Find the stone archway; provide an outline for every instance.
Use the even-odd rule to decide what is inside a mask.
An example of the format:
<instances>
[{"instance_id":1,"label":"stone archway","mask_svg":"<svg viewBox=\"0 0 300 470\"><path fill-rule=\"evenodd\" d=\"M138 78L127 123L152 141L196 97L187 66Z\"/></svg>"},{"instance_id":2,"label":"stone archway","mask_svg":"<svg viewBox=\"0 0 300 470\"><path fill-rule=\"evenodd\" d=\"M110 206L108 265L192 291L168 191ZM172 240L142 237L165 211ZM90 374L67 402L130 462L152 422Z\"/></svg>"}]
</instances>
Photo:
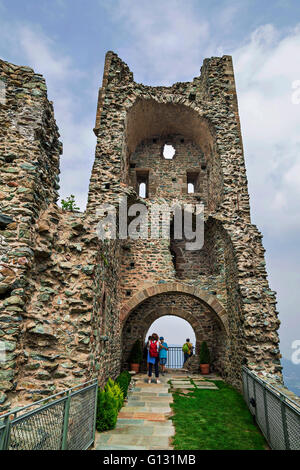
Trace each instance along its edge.
<instances>
[{"instance_id":1,"label":"stone archway","mask_svg":"<svg viewBox=\"0 0 300 470\"><path fill-rule=\"evenodd\" d=\"M198 354L200 345L202 341L207 341L211 351L213 368L224 376L228 374L227 368L228 362L226 358L229 348L229 338L227 328L227 318L225 310L222 306L214 297L197 288L179 283L165 283L145 289L134 296L122 309L122 362L124 367L126 367L131 347L137 338L144 344L146 333L154 321L164 316L176 316L188 321L195 333L196 339L196 354Z\"/></svg>"},{"instance_id":2,"label":"stone archway","mask_svg":"<svg viewBox=\"0 0 300 470\"><path fill-rule=\"evenodd\" d=\"M227 312L218 299L213 295L197 287L181 283L182 282L165 282L150 286L136 293L121 309L120 316L122 323L125 322L130 312L145 300L158 294L174 292L188 294L197 298L209 307L217 315L223 326L228 336L229 335L228 320Z\"/></svg>"}]
</instances>

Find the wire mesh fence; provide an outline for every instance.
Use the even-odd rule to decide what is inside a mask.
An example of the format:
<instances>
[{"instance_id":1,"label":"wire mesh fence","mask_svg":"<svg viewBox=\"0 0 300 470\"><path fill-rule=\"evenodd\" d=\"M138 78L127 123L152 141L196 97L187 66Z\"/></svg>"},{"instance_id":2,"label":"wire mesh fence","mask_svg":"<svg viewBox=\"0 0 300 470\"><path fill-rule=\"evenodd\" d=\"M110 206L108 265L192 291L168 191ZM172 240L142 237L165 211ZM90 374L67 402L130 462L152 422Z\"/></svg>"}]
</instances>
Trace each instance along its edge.
<instances>
[{"instance_id":1,"label":"wire mesh fence","mask_svg":"<svg viewBox=\"0 0 300 470\"><path fill-rule=\"evenodd\" d=\"M258 378L255 374L245 367L243 367L243 390L244 398L251 412L269 444L273 450L300 450L300 406L288 396L262 379Z\"/></svg>"},{"instance_id":2,"label":"wire mesh fence","mask_svg":"<svg viewBox=\"0 0 300 470\"><path fill-rule=\"evenodd\" d=\"M8 413L0 417L0 450L84 450L90 447L94 441L95 430L97 395L97 381L94 380L52 396L33 404ZM38 407L32 410L33 407Z\"/></svg>"}]
</instances>

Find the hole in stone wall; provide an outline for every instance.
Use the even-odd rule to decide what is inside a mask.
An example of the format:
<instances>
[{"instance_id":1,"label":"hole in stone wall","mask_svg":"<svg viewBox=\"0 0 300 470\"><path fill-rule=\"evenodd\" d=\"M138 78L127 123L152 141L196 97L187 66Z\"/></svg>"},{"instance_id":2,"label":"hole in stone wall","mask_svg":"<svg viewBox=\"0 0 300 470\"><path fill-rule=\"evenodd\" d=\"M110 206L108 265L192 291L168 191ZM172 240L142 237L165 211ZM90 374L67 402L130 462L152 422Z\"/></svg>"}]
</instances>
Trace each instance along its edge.
<instances>
[{"instance_id":1,"label":"hole in stone wall","mask_svg":"<svg viewBox=\"0 0 300 470\"><path fill-rule=\"evenodd\" d=\"M146 198L146 189L147 191L146 182L145 184L144 182L139 184L139 196L143 198Z\"/></svg>"},{"instance_id":2,"label":"hole in stone wall","mask_svg":"<svg viewBox=\"0 0 300 470\"><path fill-rule=\"evenodd\" d=\"M126 296L131 296L131 290L127 290L126 292Z\"/></svg>"},{"instance_id":3,"label":"hole in stone wall","mask_svg":"<svg viewBox=\"0 0 300 470\"><path fill-rule=\"evenodd\" d=\"M137 171L136 174L137 190L139 197L144 198L148 198L149 177L149 171L141 170L143 171Z\"/></svg>"},{"instance_id":4,"label":"hole in stone wall","mask_svg":"<svg viewBox=\"0 0 300 470\"><path fill-rule=\"evenodd\" d=\"M175 148L171 145L167 144L164 145L163 153L163 157L166 159L170 160L174 158L176 152Z\"/></svg>"},{"instance_id":5,"label":"hole in stone wall","mask_svg":"<svg viewBox=\"0 0 300 470\"><path fill-rule=\"evenodd\" d=\"M188 183L188 193L191 194L195 192L194 184L192 183Z\"/></svg>"},{"instance_id":6,"label":"hole in stone wall","mask_svg":"<svg viewBox=\"0 0 300 470\"><path fill-rule=\"evenodd\" d=\"M199 172L187 172L187 192L190 194L199 192Z\"/></svg>"},{"instance_id":7,"label":"hole in stone wall","mask_svg":"<svg viewBox=\"0 0 300 470\"><path fill-rule=\"evenodd\" d=\"M0 293L0 300L4 300L10 297L11 293L13 289L8 289L4 292Z\"/></svg>"},{"instance_id":8,"label":"hole in stone wall","mask_svg":"<svg viewBox=\"0 0 300 470\"><path fill-rule=\"evenodd\" d=\"M170 249L172 260L173 265L174 267L175 272L176 270L176 254L174 250Z\"/></svg>"},{"instance_id":9,"label":"hole in stone wall","mask_svg":"<svg viewBox=\"0 0 300 470\"><path fill-rule=\"evenodd\" d=\"M110 183L106 183L105 185L105 189L110 189Z\"/></svg>"}]
</instances>

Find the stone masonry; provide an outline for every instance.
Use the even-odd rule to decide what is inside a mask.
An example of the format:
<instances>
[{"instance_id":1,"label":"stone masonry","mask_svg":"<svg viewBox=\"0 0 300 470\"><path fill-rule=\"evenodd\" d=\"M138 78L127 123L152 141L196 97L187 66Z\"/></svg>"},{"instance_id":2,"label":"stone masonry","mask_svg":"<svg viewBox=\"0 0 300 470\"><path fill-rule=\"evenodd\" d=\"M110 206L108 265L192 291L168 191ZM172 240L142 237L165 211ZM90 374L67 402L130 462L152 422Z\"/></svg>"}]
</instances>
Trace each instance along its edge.
<instances>
[{"instance_id":1,"label":"stone masonry","mask_svg":"<svg viewBox=\"0 0 300 470\"><path fill-rule=\"evenodd\" d=\"M130 346L137 337L144 341L146 332L154 320L164 315L177 315L189 321L196 333L198 351L201 340L207 340L212 354L212 367L236 387L241 387L241 364L281 380L281 372L275 292L269 290L261 234L251 222L248 191L233 69L231 57L205 59L200 76L187 83L177 83L170 87L152 87L136 83L127 65L114 52L107 52L103 80L99 93L95 130L98 142L91 177L86 212L65 212L57 205L59 184L59 160L62 150L52 104L48 101L45 80L31 69L0 61L1 100L0 107L0 343L0 412L6 411L15 404L35 400L96 376L102 385L110 376L114 378L127 363ZM203 203L205 208L205 241L202 250L186 251L184 239L146 239L99 240L96 233L99 216L97 212L105 203L114 206L118 215L120 198L125 196L129 205L137 202L149 207L154 204ZM172 159L163 157L165 145L173 146L175 153Z\"/></svg>"}]
</instances>

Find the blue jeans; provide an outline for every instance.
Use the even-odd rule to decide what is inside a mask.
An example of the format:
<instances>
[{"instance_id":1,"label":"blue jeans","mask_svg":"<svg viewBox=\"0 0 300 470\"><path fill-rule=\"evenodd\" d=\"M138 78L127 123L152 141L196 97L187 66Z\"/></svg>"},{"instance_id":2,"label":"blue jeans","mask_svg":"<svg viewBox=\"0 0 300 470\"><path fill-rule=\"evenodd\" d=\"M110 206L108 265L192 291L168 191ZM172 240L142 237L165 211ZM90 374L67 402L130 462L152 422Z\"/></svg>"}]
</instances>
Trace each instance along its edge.
<instances>
[{"instance_id":1,"label":"blue jeans","mask_svg":"<svg viewBox=\"0 0 300 470\"><path fill-rule=\"evenodd\" d=\"M184 353L184 364L190 356L188 353Z\"/></svg>"},{"instance_id":2,"label":"blue jeans","mask_svg":"<svg viewBox=\"0 0 300 470\"><path fill-rule=\"evenodd\" d=\"M158 378L159 376L159 357L157 357L156 356L154 365L155 371L155 377ZM149 363L149 371L148 373L149 377L152 377L152 367L153 365L150 361Z\"/></svg>"}]
</instances>

